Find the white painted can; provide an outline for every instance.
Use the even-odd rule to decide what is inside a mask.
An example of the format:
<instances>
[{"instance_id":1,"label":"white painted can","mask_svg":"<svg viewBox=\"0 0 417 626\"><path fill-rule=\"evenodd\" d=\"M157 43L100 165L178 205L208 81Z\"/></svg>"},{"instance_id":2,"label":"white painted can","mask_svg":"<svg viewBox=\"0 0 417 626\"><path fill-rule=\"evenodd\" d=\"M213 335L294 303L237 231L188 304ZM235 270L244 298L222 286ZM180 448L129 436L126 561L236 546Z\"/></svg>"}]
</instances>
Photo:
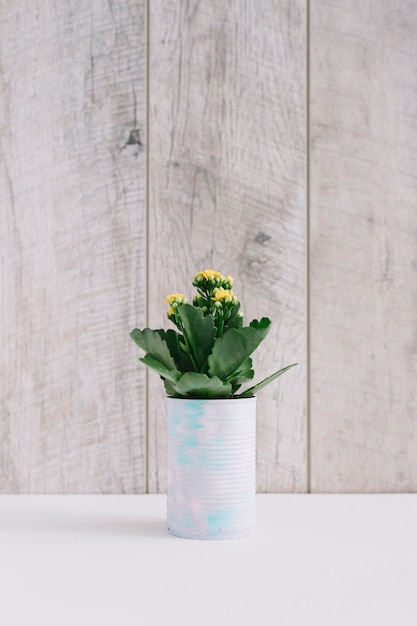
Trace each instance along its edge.
<instances>
[{"instance_id":1,"label":"white painted can","mask_svg":"<svg viewBox=\"0 0 417 626\"><path fill-rule=\"evenodd\" d=\"M249 535L255 530L256 516L255 494L256 490L256 398L238 399L189 399L167 398L168 418L168 529L171 534L189 539L234 539Z\"/></svg>"}]
</instances>

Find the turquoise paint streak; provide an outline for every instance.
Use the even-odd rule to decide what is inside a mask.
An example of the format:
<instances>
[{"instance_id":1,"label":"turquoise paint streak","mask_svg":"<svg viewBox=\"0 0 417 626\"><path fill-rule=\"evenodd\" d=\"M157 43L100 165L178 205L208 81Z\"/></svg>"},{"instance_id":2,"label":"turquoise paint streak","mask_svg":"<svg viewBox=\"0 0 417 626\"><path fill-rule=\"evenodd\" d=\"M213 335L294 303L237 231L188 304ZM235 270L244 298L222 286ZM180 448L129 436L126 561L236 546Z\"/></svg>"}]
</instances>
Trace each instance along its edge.
<instances>
[{"instance_id":1,"label":"turquoise paint streak","mask_svg":"<svg viewBox=\"0 0 417 626\"><path fill-rule=\"evenodd\" d=\"M204 409L204 405L201 401L193 400L188 400L186 404L177 405L173 405L174 409L171 413L169 428L170 435L177 441L176 450L176 457L179 464L184 465L189 465L193 463L193 459L199 444L198 438L192 434L203 427Z\"/></svg>"},{"instance_id":2,"label":"turquoise paint streak","mask_svg":"<svg viewBox=\"0 0 417 626\"><path fill-rule=\"evenodd\" d=\"M176 434L177 428L182 425L186 426L186 430L197 430L203 427L204 409L204 405L201 400L190 400L185 403L172 403L171 408L170 421L169 425L170 433Z\"/></svg>"},{"instance_id":3,"label":"turquoise paint streak","mask_svg":"<svg viewBox=\"0 0 417 626\"><path fill-rule=\"evenodd\" d=\"M222 531L227 529L227 527L233 520L234 515L232 511L226 510L220 510L208 516L208 531L210 535L219 535Z\"/></svg>"}]
</instances>

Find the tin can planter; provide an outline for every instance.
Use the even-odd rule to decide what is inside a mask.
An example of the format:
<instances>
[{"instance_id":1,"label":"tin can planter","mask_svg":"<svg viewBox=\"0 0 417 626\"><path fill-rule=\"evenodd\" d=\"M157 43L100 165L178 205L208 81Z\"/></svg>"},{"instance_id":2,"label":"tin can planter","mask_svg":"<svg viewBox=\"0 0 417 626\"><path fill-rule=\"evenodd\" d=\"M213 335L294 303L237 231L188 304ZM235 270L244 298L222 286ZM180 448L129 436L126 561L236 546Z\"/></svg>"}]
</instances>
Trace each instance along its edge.
<instances>
[{"instance_id":1,"label":"tin can planter","mask_svg":"<svg viewBox=\"0 0 417 626\"><path fill-rule=\"evenodd\" d=\"M237 539L251 534L255 530L256 516L256 398L241 399L193 399L167 398L168 418L168 476L167 503L168 529L171 534L184 538L208 540L219 539Z\"/></svg>"}]
</instances>

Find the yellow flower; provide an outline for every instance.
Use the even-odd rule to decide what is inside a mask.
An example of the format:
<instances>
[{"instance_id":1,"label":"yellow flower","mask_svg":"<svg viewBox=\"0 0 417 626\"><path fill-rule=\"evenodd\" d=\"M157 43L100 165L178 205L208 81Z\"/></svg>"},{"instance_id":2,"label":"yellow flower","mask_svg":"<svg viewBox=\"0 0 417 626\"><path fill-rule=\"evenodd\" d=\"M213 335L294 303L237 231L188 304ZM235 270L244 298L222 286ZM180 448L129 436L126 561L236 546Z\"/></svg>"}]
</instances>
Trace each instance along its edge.
<instances>
[{"instance_id":1,"label":"yellow flower","mask_svg":"<svg viewBox=\"0 0 417 626\"><path fill-rule=\"evenodd\" d=\"M204 281L205 282L217 283L221 284L223 277L221 273L217 271L209 269L205 270L197 273L193 280L193 284L199 283Z\"/></svg>"},{"instance_id":2,"label":"yellow flower","mask_svg":"<svg viewBox=\"0 0 417 626\"><path fill-rule=\"evenodd\" d=\"M230 275L226 276L226 277L219 272L215 270L209 269L205 270L197 273L193 280L193 285L197 287L201 290L207 293L212 293L214 288L218 288L231 289L233 285L233 279Z\"/></svg>"},{"instance_id":3,"label":"yellow flower","mask_svg":"<svg viewBox=\"0 0 417 626\"><path fill-rule=\"evenodd\" d=\"M166 302L172 305L173 304L183 304L187 302L186 297L181 293L173 293L175 294L171 294L166 297L165 302Z\"/></svg>"},{"instance_id":4,"label":"yellow flower","mask_svg":"<svg viewBox=\"0 0 417 626\"><path fill-rule=\"evenodd\" d=\"M169 305L168 311L167 313L168 317L173 315L175 314L175 310L179 305L187 303L187 301L183 293L176 293L174 294L169 294L165 300Z\"/></svg>"},{"instance_id":5,"label":"yellow flower","mask_svg":"<svg viewBox=\"0 0 417 626\"><path fill-rule=\"evenodd\" d=\"M203 276L208 280L216 281L223 278L221 273L215 270L207 269L202 272Z\"/></svg>"},{"instance_id":6,"label":"yellow flower","mask_svg":"<svg viewBox=\"0 0 417 626\"><path fill-rule=\"evenodd\" d=\"M236 296L235 296L231 290L223 289L217 289L214 296L212 299L215 303L236 304L237 302Z\"/></svg>"}]
</instances>

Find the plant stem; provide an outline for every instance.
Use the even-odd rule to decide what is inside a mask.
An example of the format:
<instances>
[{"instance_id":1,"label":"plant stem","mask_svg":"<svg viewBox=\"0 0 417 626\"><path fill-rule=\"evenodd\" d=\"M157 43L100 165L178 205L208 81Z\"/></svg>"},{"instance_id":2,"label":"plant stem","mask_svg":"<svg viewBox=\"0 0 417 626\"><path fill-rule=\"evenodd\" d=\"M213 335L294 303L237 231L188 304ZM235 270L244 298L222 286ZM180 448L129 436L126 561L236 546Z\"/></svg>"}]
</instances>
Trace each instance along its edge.
<instances>
[{"instance_id":1,"label":"plant stem","mask_svg":"<svg viewBox=\"0 0 417 626\"><path fill-rule=\"evenodd\" d=\"M192 363L196 372L200 372L200 370L196 362L191 345L189 343L187 338L185 334L183 332L183 336L189 351L189 355Z\"/></svg>"},{"instance_id":2,"label":"plant stem","mask_svg":"<svg viewBox=\"0 0 417 626\"><path fill-rule=\"evenodd\" d=\"M177 315L178 325L179 330L181 331L186 345L188 349L187 353L190 358L191 361L196 373L200 372L200 370L196 361L195 356L193 352L192 347L189 342L179 315Z\"/></svg>"}]
</instances>

